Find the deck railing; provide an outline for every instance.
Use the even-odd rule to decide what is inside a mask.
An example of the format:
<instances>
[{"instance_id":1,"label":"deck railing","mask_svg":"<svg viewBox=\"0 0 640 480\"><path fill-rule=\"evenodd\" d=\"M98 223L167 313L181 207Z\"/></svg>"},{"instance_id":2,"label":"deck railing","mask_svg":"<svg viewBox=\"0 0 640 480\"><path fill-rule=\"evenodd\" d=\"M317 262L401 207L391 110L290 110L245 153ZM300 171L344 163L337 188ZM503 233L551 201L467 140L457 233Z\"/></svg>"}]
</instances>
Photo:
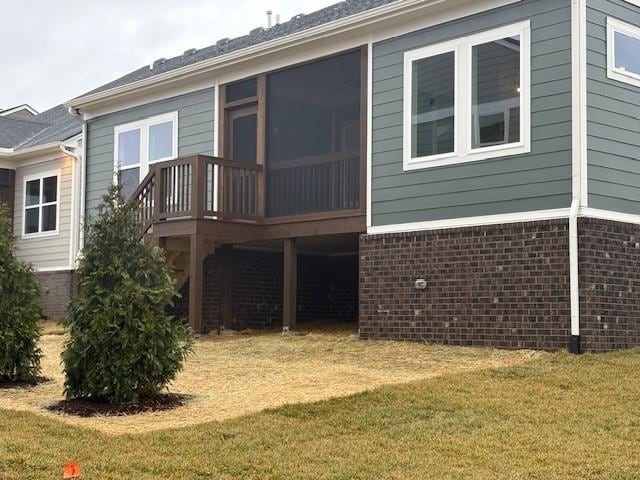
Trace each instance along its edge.
<instances>
[{"instance_id":1,"label":"deck railing","mask_svg":"<svg viewBox=\"0 0 640 480\"><path fill-rule=\"evenodd\" d=\"M270 167L266 176L263 166L246 162L231 161L219 158L201 155L195 155L152 165L149 172L131 197L140 203L140 218L147 232L153 223L179 219L206 219L236 222L262 222L265 216L278 217L342 210L354 210L360 208L359 195L360 176L359 157L346 155L322 156L304 159L304 162L279 162Z\"/></svg>"},{"instance_id":2,"label":"deck railing","mask_svg":"<svg viewBox=\"0 0 640 480\"><path fill-rule=\"evenodd\" d=\"M259 177L263 171L262 166L201 155L197 155L160 163L152 166L150 170L132 196L140 205L140 219L145 225L146 232L153 223L175 219L210 219L226 221L259 222L263 217L259 214Z\"/></svg>"}]
</instances>

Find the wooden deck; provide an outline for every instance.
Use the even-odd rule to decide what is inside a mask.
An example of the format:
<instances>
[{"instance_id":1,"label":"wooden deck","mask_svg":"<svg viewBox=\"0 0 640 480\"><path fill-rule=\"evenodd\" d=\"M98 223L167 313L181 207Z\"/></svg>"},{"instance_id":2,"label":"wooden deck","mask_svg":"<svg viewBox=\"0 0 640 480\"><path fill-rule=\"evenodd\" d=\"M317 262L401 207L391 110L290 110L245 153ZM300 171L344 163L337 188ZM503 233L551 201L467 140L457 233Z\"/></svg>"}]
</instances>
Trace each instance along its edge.
<instances>
[{"instance_id":1,"label":"wooden deck","mask_svg":"<svg viewBox=\"0 0 640 480\"><path fill-rule=\"evenodd\" d=\"M327 205L330 210L286 216L265 216L269 200L266 185L266 173L263 165L229 160L202 155L196 155L154 164L133 195L140 204L140 219L143 224L146 236L167 251L167 259L175 273L178 288L189 279L189 321L195 332L204 333L202 317L204 261L207 256L213 253L225 255L226 247L245 243L280 242L284 253L284 280L283 304L284 308L283 329L294 329L296 324L297 239L306 237L361 233L366 231L366 220L361 193L356 192L357 198L347 193L348 185L361 184L360 171L353 168L348 159L333 159L323 167L328 174L320 176L327 185L318 187L311 196L298 192L288 197L281 189L309 189L310 182L303 181L306 174L291 174L289 184L272 193L283 199L284 204L305 197L309 205ZM231 316L231 290L224 289L222 316ZM228 259L225 270L225 284L231 284L232 259ZM326 193L323 198L317 193L321 190Z\"/></svg>"}]
</instances>

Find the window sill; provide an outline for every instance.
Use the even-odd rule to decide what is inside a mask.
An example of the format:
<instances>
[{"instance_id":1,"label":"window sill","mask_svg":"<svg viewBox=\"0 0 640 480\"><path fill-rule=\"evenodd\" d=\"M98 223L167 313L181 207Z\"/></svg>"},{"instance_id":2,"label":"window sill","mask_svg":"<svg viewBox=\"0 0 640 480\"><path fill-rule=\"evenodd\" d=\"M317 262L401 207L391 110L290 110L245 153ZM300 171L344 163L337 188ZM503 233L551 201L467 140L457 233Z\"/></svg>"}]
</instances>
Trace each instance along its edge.
<instances>
[{"instance_id":1,"label":"window sill","mask_svg":"<svg viewBox=\"0 0 640 480\"><path fill-rule=\"evenodd\" d=\"M22 234L21 238L24 240L35 239L54 237L59 236L60 234L59 229L54 231L40 232L36 233L26 234Z\"/></svg>"},{"instance_id":2,"label":"window sill","mask_svg":"<svg viewBox=\"0 0 640 480\"><path fill-rule=\"evenodd\" d=\"M512 144L512 145L488 147L471 151L463 155L448 155L444 156L440 155L432 157L426 157L419 159L409 159L405 158L403 171L408 171L447 166L452 166L477 161L527 154L531 152L530 145L520 144Z\"/></svg>"},{"instance_id":3,"label":"window sill","mask_svg":"<svg viewBox=\"0 0 640 480\"><path fill-rule=\"evenodd\" d=\"M638 87L640 87L640 76L635 75L631 73L625 73L617 69L609 69L607 77L612 80L618 81Z\"/></svg>"}]
</instances>

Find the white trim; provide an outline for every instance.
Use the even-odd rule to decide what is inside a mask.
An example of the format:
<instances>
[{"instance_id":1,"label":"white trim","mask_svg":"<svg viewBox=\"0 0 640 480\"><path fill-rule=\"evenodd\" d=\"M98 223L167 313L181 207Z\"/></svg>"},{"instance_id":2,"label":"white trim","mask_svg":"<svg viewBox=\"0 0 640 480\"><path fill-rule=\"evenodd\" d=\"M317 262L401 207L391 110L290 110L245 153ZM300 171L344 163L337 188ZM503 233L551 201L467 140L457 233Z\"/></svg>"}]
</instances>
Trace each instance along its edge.
<instances>
[{"instance_id":1,"label":"white trim","mask_svg":"<svg viewBox=\"0 0 640 480\"><path fill-rule=\"evenodd\" d=\"M587 99L587 0L575 0L578 2L579 24L581 30L579 34L579 55L581 71L579 77L579 89L580 95L579 99L580 111L580 149L581 153L580 162L580 208L588 206L588 134L587 130L588 126Z\"/></svg>"},{"instance_id":2,"label":"white trim","mask_svg":"<svg viewBox=\"0 0 640 480\"><path fill-rule=\"evenodd\" d=\"M640 225L640 215L631 214L600 209L590 208L581 208L580 211L579 216L583 217L598 218L596 219L608 220L625 223Z\"/></svg>"},{"instance_id":3,"label":"white trim","mask_svg":"<svg viewBox=\"0 0 640 480\"><path fill-rule=\"evenodd\" d=\"M220 135L221 125L219 125L221 116L220 113L220 84L218 80L216 80L214 90L214 157L220 157ZM219 174L219 165L215 164L213 171L213 186L214 190L213 195L213 210L218 212L219 182L218 178Z\"/></svg>"},{"instance_id":4,"label":"white trim","mask_svg":"<svg viewBox=\"0 0 640 480\"><path fill-rule=\"evenodd\" d=\"M25 158L30 158L41 154L47 151L56 151L65 143L57 141L55 142L17 150L12 149L0 148L0 158L12 158L16 159Z\"/></svg>"},{"instance_id":5,"label":"white trim","mask_svg":"<svg viewBox=\"0 0 640 480\"><path fill-rule=\"evenodd\" d=\"M1 158L0 159L0 168L5 169L9 169L14 170L16 167L15 162L14 162L10 160L5 160Z\"/></svg>"},{"instance_id":6,"label":"white trim","mask_svg":"<svg viewBox=\"0 0 640 480\"><path fill-rule=\"evenodd\" d=\"M632 5L640 6L640 0L624 0L627 1L629 3L634 4Z\"/></svg>"},{"instance_id":7,"label":"white trim","mask_svg":"<svg viewBox=\"0 0 640 480\"><path fill-rule=\"evenodd\" d=\"M61 193L61 169L43 172L35 174L23 176L22 205L22 219L21 238L25 240L50 237L59 236ZM42 212L42 207L56 205L56 226L55 230L46 231L42 231L42 221L43 217ZM40 185L40 202L36 205L26 206L26 184L39 179ZM56 177L56 202L41 203L44 192L43 184L44 178ZM26 209L39 209L39 231L32 233L25 233L26 225Z\"/></svg>"},{"instance_id":8,"label":"white trim","mask_svg":"<svg viewBox=\"0 0 640 480\"><path fill-rule=\"evenodd\" d=\"M36 273L46 273L65 272L69 272L74 270L74 268L70 268L67 266L62 266L58 267L48 267L36 268L34 269Z\"/></svg>"},{"instance_id":9,"label":"white trim","mask_svg":"<svg viewBox=\"0 0 640 480\"><path fill-rule=\"evenodd\" d=\"M376 42L511 4L522 0L400 0L351 16L210 59L163 73L155 76L69 101L65 105L73 109L83 109L83 113L110 102L110 111L123 110L128 102L140 97L143 93L163 87L174 88L177 81L194 81L212 77L220 71L249 62L253 67L244 69L237 79L266 71L264 67L258 68L256 64L274 56L281 56L278 60L269 64L270 70L366 44L369 40L369 34L376 33L370 40ZM294 47L300 47L301 53L291 52ZM113 104L120 101L119 107Z\"/></svg>"},{"instance_id":10,"label":"white trim","mask_svg":"<svg viewBox=\"0 0 640 480\"><path fill-rule=\"evenodd\" d=\"M109 114L127 109L143 106L184 95L214 89L217 82L208 77L203 80L199 79L194 81L190 80L184 85L173 85L152 91L146 91L129 98L125 101L109 102L91 110L90 113L86 112L80 114L84 120L89 120ZM78 109L69 108L70 111L77 113Z\"/></svg>"},{"instance_id":11,"label":"white trim","mask_svg":"<svg viewBox=\"0 0 640 480\"><path fill-rule=\"evenodd\" d=\"M616 67L615 56L616 45L615 38L615 34L619 33L632 38L640 42L640 27L635 26L607 16L607 76L611 79L640 87L640 72L633 72L620 68Z\"/></svg>"},{"instance_id":12,"label":"white trim","mask_svg":"<svg viewBox=\"0 0 640 480\"><path fill-rule=\"evenodd\" d=\"M563 218L568 218L569 214L569 208L563 208L561 209L555 209L491 215L439 220L391 225L379 226L368 228L367 234L405 233L407 232L436 230L498 224L548 220Z\"/></svg>"},{"instance_id":13,"label":"white trim","mask_svg":"<svg viewBox=\"0 0 640 480\"><path fill-rule=\"evenodd\" d=\"M371 235L393 233L407 233L421 231L426 231L479 226L549 220L571 218L571 208L563 208L535 211L461 218L381 226L368 228L367 234ZM580 218L593 218L631 224L640 225L640 215L631 214L585 207L579 207L576 216Z\"/></svg>"},{"instance_id":14,"label":"white trim","mask_svg":"<svg viewBox=\"0 0 640 480\"><path fill-rule=\"evenodd\" d=\"M372 161L373 155L372 151L373 137L373 48L373 44L370 40L367 45L367 112L366 153L367 151L366 160L366 223L368 229L372 224Z\"/></svg>"},{"instance_id":15,"label":"white trim","mask_svg":"<svg viewBox=\"0 0 640 480\"><path fill-rule=\"evenodd\" d=\"M150 165L161 162L177 158L178 154L178 111L174 111L166 113L124 124L119 125L114 127L114 182L117 182L118 171L139 168L140 181L147 175ZM172 136L172 152L171 156L149 161L149 131L152 126L168 122L172 122L173 127ZM139 163L123 167L119 167L119 134L139 129L140 133L140 142Z\"/></svg>"},{"instance_id":16,"label":"white trim","mask_svg":"<svg viewBox=\"0 0 640 480\"><path fill-rule=\"evenodd\" d=\"M529 153L531 149L531 29L530 20L427 47L405 52L404 57L403 128L403 171L427 168ZM474 115L472 113L472 48L476 46L514 36L520 37L520 141L508 144L495 145L477 148L473 148ZM448 153L416 158L412 157L412 136L413 114L412 110L413 88L413 64L419 60L451 52L455 55L454 92L454 150Z\"/></svg>"},{"instance_id":17,"label":"white trim","mask_svg":"<svg viewBox=\"0 0 640 480\"><path fill-rule=\"evenodd\" d=\"M18 112L23 110L27 110L30 113L35 116L39 114L36 110L29 105L28 104L24 104L6 110L0 111L0 116L7 116L13 113Z\"/></svg>"}]
</instances>

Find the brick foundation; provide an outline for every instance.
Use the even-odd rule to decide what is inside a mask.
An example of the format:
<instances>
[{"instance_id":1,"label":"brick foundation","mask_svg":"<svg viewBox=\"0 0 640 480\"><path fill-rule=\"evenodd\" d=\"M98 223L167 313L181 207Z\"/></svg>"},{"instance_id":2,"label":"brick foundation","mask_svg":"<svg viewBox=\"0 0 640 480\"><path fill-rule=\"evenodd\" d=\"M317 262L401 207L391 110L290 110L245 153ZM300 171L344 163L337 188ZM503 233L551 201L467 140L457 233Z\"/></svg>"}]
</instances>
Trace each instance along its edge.
<instances>
[{"instance_id":1,"label":"brick foundation","mask_svg":"<svg viewBox=\"0 0 640 480\"><path fill-rule=\"evenodd\" d=\"M579 223L579 268L580 290L581 330L582 347L586 351L606 351L623 348L636 347L640 345L640 226L631 224L587 218L580 218Z\"/></svg>"},{"instance_id":2,"label":"brick foundation","mask_svg":"<svg viewBox=\"0 0 640 480\"><path fill-rule=\"evenodd\" d=\"M66 317L68 304L76 291L76 285L74 273L70 271L62 271L58 272L41 272L36 274L41 287L40 303L43 315L50 320L59 321Z\"/></svg>"},{"instance_id":3,"label":"brick foundation","mask_svg":"<svg viewBox=\"0 0 640 480\"><path fill-rule=\"evenodd\" d=\"M300 254L298 260L298 322L318 321L356 321L358 317L358 259L357 255L343 256L313 255ZM276 251L250 250L235 249L233 253L233 307L232 324L225 327L239 330L248 328L257 329L278 328L282 327L283 277L283 253ZM205 327L207 331L216 330L221 314L222 278L221 255L212 254L205 260L204 307ZM172 313L179 316L188 316L188 281L181 291L181 298L176 300Z\"/></svg>"},{"instance_id":4,"label":"brick foundation","mask_svg":"<svg viewBox=\"0 0 640 480\"><path fill-rule=\"evenodd\" d=\"M569 241L568 220L558 220L452 229L436 231L360 236L360 334L362 339L391 339L421 341L455 345L482 346L508 348L565 349L570 339ZM427 280L427 289L415 289L415 279Z\"/></svg>"}]
</instances>

